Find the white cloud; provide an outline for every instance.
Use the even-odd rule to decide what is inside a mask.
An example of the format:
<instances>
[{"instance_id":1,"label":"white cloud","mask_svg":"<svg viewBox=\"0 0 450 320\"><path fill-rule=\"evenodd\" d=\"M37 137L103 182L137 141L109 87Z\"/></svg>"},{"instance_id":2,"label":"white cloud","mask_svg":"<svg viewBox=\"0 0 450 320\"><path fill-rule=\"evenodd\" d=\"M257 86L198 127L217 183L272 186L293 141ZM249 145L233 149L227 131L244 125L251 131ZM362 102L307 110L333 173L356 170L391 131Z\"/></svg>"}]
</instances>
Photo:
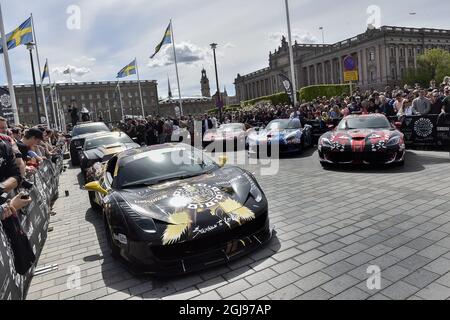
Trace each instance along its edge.
<instances>
[{"instance_id":1,"label":"white cloud","mask_svg":"<svg viewBox=\"0 0 450 320\"><path fill-rule=\"evenodd\" d=\"M188 42L183 42L176 44L176 48L177 62L180 64L192 64L196 62L203 61L208 57L209 53L209 49L200 47L192 43ZM149 67L157 67L170 65L174 63L173 49L171 45L165 45L161 50L148 64Z\"/></svg>"},{"instance_id":2,"label":"white cloud","mask_svg":"<svg viewBox=\"0 0 450 320\"><path fill-rule=\"evenodd\" d=\"M293 29L292 32L292 37L293 41L297 41L299 43L308 44L317 43L318 41L317 37L313 35L309 32L298 29ZM283 35L288 34L285 32L271 32L267 35L269 40L274 42L279 43Z\"/></svg>"},{"instance_id":3,"label":"white cloud","mask_svg":"<svg viewBox=\"0 0 450 320\"><path fill-rule=\"evenodd\" d=\"M62 75L65 70L70 69L71 74L72 76L75 75L79 77L82 77L87 74L91 73L91 69L86 67L79 67L68 65L64 67L57 67L53 69L53 73L54 73L58 75Z\"/></svg>"},{"instance_id":4,"label":"white cloud","mask_svg":"<svg viewBox=\"0 0 450 320\"><path fill-rule=\"evenodd\" d=\"M79 58L74 59L75 62L82 64L91 64L95 62L96 62L97 59L94 57L88 57L83 55Z\"/></svg>"}]
</instances>

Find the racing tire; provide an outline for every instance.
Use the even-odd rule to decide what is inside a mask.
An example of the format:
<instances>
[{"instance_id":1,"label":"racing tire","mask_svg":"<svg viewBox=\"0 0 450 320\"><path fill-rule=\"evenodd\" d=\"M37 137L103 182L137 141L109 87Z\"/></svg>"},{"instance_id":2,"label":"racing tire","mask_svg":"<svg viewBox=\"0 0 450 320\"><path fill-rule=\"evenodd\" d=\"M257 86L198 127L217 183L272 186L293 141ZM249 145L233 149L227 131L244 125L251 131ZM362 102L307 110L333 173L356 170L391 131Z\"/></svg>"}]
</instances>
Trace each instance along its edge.
<instances>
[{"instance_id":1,"label":"racing tire","mask_svg":"<svg viewBox=\"0 0 450 320\"><path fill-rule=\"evenodd\" d=\"M110 254L113 258L118 259L120 258L120 248L116 245L115 245L113 240L112 231L107 220L106 215L104 215L104 221L105 233L107 240L108 245Z\"/></svg>"},{"instance_id":2,"label":"racing tire","mask_svg":"<svg viewBox=\"0 0 450 320\"><path fill-rule=\"evenodd\" d=\"M91 191L88 192L89 197L89 201L92 209L96 212L101 212L102 208L100 205L95 202L95 192Z\"/></svg>"},{"instance_id":3,"label":"racing tire","mask_svg":"<svg viewBox=\"0 0 450 320\"><path fill-rule=\"evenodd\" d=\"M75 155L71 150L70 154L71 162L72 166L78 166L80 164L80 160L79 159L78 154L75 153Z\"/></svg>"}]
</instances>

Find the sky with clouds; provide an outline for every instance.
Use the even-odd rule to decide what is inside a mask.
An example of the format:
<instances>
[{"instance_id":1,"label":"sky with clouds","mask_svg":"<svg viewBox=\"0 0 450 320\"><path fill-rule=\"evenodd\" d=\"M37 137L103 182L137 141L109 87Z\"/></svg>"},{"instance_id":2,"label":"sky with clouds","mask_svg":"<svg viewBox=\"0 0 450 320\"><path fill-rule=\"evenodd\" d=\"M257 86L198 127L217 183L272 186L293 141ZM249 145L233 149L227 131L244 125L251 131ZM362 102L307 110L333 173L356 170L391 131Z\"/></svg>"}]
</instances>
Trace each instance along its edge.
<instances>
[{"instance_id":1,"label":"sky with clouds","mask_svg":"<svg viewBox=\"0 0 450 320\"><path fill-rule=\"evenodd\" d=\"M1 0L6 32L10 32L33 13L41 63L48 57L53 80L69 82L69 77L62 72L70 66L74 81L91 81L114 80L118 71L137 57L141 79L158 80L159 97L167 97L167 76L171 80L172 91L177 93L175 71L171 46L165 46L154 59L150 59L171 18L173 22L180 78L182 96L200 95L201 68L205 68L210 79L211 91L216 87L212 52L208 44L218 42L217 56L220 88L226 87L229 94L234 94L234 80L237 74L245 74L268 66L268 53L279 46L281 36L286 33L286 27L284 0L94 0ZM448 17L450 2L413 0L406 1L356 1L290 0L291 23L294 39L302 43L322 43L322 34L318 27L324 26L325 42L332 43L343 40L365 31L367 24L367 8L371 5L379 6L381 14L381 24L415 27L450 28ZM32 82L28 51L23 45L10 51L10 56L14 82L20 84ZM75 20L73 14L78 8L80 13L79 28L69 28ZM0 65L0 83L6 83L3 61ZM136 79L132 76L126 79Z\"/></svg>"}]
</instances>

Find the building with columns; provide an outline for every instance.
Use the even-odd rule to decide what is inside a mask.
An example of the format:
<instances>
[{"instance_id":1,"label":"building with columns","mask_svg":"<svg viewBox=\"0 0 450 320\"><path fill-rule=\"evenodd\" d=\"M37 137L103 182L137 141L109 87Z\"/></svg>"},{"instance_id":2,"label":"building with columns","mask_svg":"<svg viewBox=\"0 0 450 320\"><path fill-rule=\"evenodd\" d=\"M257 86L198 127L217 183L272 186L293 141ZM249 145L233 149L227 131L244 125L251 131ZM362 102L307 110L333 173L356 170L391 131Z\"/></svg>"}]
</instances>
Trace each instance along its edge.
<instances>
[{"instance_id":1,"label":"building with columns","mask_svg":"<svg viewBox=\"0 0 450 320\"><path fill-rule=\"evenodd\" d=\"M351 55L358 65L359 79L357 85L364 89L374 88L380 90L387 85L399 85L403 76L410 67L417 68L417 57L429 49L438 48L450 51L450 30L423 28L413 28L384 26L379 29L367 29L367 31L352 38L344 40L334 44L300 44L296 42L293 46L297 88L311 85L324 84L338 84L343 83L343 61L346 56ZM239 102L256 98L284 91L278 75L281 73L291 77L289 62L289 46L284 36L280 45L275 52L269 52L269 67L242 76L238 74L235 80L236 97Z\"/></svg>"}]
</instances>

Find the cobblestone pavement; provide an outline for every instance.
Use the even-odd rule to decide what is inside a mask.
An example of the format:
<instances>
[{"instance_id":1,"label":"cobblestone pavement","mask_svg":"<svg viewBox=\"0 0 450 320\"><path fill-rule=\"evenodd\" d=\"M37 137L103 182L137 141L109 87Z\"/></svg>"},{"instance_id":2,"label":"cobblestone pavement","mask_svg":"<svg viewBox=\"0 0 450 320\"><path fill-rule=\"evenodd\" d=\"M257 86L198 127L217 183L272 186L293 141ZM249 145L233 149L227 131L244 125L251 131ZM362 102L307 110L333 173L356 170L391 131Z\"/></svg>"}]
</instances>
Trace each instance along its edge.
<instances>
[{"instance_id":1,"label":"cobblestone pavement","mask_svg":"<svg viewBox=\"0 0 450 320\"><path fill-rule=\"evenodd\" d=\"M337 169L326 171L321 168L316 151L309 150L303 156L281 159L279 174L272 176L259 176L258 179L269 200L271 220L278 234L268 246L234 263L195 274L169 279L160 279L149 277L135 277L109 255L101 216L90 210L87 192L80 190L80 169L70 168L61 177L60 196L54 207L56 214L50 218L54 231L50 232L38 268L58 263L58 270L34 277L27 298L32 299L343 299L448 299L450 295L450 161L448 153L408 151L406 167L402 168ZM366 283L369 276L366 272L369 265L378 265L381 269L381 290L368 290ZM81 273L80 289L70 289L69 283L74 270L71 266L78 266ZM64 196L66 189L70 192L69 198Z\"/></svg>"}]
</instances>

